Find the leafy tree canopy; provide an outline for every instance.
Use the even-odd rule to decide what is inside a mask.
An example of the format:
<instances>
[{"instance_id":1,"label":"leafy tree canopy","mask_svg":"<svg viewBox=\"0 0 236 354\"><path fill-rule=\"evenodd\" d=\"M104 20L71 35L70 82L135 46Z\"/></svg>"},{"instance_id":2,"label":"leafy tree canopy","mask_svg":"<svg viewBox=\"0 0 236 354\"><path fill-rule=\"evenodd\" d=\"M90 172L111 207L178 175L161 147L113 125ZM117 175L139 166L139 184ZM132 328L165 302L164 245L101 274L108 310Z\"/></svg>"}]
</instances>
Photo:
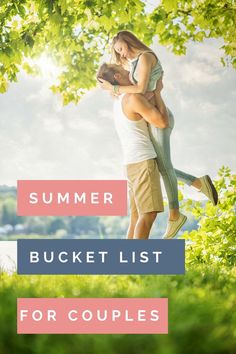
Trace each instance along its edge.
<instances>
[{"instance_id":1,"label":"leafy tree canopy","mask_svg":"<svg viewBox=\"0 0 236 354\"><path fill-rule=\"evenodd\" d=\"M9 82L17 81L17 74L21 68L32 74L37 74L38 70L34 60L43 54L47 55L61 68L56 84L51 87L53 91L61 94L65 104L72 102L77 102L83 93L95 85L95 73L100 59L108 45L111 38L121 29L127 29L132 31L149 46L156 34L160 43L170 47L175 54L185 54L186 44L189 40L202 41L206 38L221 38L223 42L224 57L221 62L236 67L236 5L235 0L186 0L162 0L157 7L146 1L136 0L13 0L1 0L0 7L0 92L4 93L7 89ZM144 10L147 3L152 7L151 13Z\"/></svg>"}]
</instances>

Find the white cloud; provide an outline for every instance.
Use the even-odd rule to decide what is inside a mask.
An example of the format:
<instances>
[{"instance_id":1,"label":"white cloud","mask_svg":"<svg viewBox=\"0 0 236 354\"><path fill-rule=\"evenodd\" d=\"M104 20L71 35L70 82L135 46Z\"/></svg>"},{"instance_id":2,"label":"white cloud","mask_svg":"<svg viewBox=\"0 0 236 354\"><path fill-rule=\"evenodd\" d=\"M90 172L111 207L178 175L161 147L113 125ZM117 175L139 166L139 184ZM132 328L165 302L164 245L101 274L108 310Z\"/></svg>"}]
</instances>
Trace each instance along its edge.
<instances>
[{"instance_id":1,"label":"white cloud","mask_svg":"<svg viewBox=\"0 0 236 354\"><path fill-rule=\"evenodd\" d=\"M221 78L219 74L217 75L213 69L210 65L206 65L206 63L202 63L195 60L194 60L189 63L185 63L182 68L183 75L181 79L182 82L185 83L193 85L205 85L203 84L209 85L209 82L213 83L216 82L220 81Z\"/></svg>"}]
</instances>

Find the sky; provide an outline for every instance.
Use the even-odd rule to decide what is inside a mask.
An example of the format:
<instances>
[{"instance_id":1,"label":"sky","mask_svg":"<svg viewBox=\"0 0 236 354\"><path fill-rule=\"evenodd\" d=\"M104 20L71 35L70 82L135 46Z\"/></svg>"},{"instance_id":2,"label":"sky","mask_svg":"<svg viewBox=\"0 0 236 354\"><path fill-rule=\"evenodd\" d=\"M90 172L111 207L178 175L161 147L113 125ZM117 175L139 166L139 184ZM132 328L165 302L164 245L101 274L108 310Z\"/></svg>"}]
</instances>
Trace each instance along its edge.
<instances>
[{"instance_id":1,"label":"sky","mask_svg":"<svg viewBox=\"0 0 236 354\"><path fill-rule=\"evenodd\" d=\"M21 72L19 82L11 84L8 92L0 96L1 117L0 122L0 185L16 185L17 179L121 179L125 178L120 144L114 127L112 112L113 99L108 93L98 88L91 90L83 97L78 105L70 104L65 107L61 104L61 99L49 90L46 77L33 77ZM172 161L175 167L197 176L208 174L215 177L219 168L223 165L228 166L235 171L236 163L235 159L236 123L236 73L233 69L228 67L224 68L220 61L221 53L219 49L221 43L216 40L208 40L203 43L189 43L186 56L177 56L158 44L156 39L152 45L164 68L164 81L163 98L175 117L175 127L172 133L171 145L172 149Z\"/></svg>"}]
</instances>

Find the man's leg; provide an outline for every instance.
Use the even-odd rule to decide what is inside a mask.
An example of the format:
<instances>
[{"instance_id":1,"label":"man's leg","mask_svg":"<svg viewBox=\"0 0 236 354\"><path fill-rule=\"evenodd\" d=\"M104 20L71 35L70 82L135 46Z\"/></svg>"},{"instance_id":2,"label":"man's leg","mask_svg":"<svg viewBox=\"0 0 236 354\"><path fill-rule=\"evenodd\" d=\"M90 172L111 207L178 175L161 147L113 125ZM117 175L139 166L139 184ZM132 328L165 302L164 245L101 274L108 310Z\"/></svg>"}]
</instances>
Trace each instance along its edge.
<instances>
[{"instance_id":1,"label":"man's leg","mask_svg":"<svg viewBox=\"0 0 236 354\"><path fill-rule=\"evenodd\" d=\"M156 218L157 214L157 212L148 212L150 213L146 213L139 215L139 217L135 227L134 234L134 238L137 239L148 239L151 229L152 226Z\"/></svg>"},{"instance_id":2,"label":"man's leg","mask_svg":"<svg viewBox=\"0 0 236 354\"><path fill-rule=\"evenodd\" d=\"M127 165L127 174L131 193L130 194L131 216L131 222L128 234L128 238L143 239L147 239L149 236L151 228L158 212L163 212L163 203L160 182L159 172L155 158L138 163ZM131 212L134 211L133 204L134 203L138 212L138 220L137 215Z\"/></svg>"},{"instance_id":3,"label":"man's leg","mask_svg":"<svg viewBox=\"0 0 236 354\"><path fill-rule=\"evenodd\" d=\"M127 233L127 239L133 239L134 237L135 228L138 220L139 219L137 211L136 212L132 212L130 215L130 221Z\"/></svg>"},{"instance_id":4,"label":"man's leg","mask_svg":"<svg viewBox=\"0 0 236 354\"><path fill-rule=\"evenodd\" d=\"M138 219L138 213L135 201L132 184L128 178L128 186L129 198L130 216L129 225L126 238L129 239L133 239L134 237L134 233L135 227L137 223Z\"/></svg>"}]
</instances>

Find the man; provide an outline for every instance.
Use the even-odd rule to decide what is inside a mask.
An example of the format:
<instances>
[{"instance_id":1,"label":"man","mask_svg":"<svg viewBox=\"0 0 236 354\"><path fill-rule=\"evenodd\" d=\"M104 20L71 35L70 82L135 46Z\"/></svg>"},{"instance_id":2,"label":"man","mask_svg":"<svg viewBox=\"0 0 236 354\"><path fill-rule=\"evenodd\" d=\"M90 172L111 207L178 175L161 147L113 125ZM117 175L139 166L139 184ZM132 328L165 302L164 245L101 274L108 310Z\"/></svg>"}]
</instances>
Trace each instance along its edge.
<instances>
[{"instance_id":1,"label":"man","mask_svg":"<svg viewBox=\"0 0 236 354\"><path fill-rule=\"evenodd\" d=\"M130 143L135 155L135 140L138 136L129 133L129 139L125 138L127 131L122 131L121 126L125 127L131 131L134 127L134 122L139 122L140 127L136 127L135 129L144 129L146 133L146 123L141 127L142 118L149 123L149 129L150 137L145 135L145 139L146 143L150 148L150 140L151 140L155 151L158 155L157 162L163 178L167 176L167 167L173 169L169 155L169 143L170 133L173 127L173 115L166 107L161 97L160 92L163 83L159 82L157 89L159 93L155 98L157 104L157 108L153 106L151 100L147 100L144 95L136 94L123 95L120 99L116 101L115 117L118 124L116 124L125 155L129 149ZM174 171L177 177L185 183L201 192L211 201L213 205L217 205L218 201L218 195L213 183L208 175L201 177L196 177L175 169ZM102 79L102 82L107 81L114 91L119 90L119 86L124 86L131 85L129 78L129 72L125 70L120 66L111 64L103 64L100 69L97 77ZM181 214L178 209L179 215L178 219L169 220L166 232L163 237L166 239L174 237L187 219L185 215ZM132 237L134 229L134 235L139 232L139 224L145 219L151 219L151 213L140 217L142 209L137 208L138 212L132 211L131 218L131 225L128 233L128 237ZM175 197L172 194L174 184L169 183L170 176L164 180L167 193L169 192L170 196ZM135 185L140 185L140 190L142 190L141 183L132 182L128 172L129 185L131 192ZM168 141L166 161L164 152L162 150L166 147L163 140L163 135ZM125 164L132 164L138 159L138 155L129 161ZM166 134L162 134L162 129L155 129L155 127L161 128L165 128L169 125L168 131L165 129ZM152 220L144 231L148 234L152 224ZM138 148L145 151L146 147L139 143ZM131 211L133 197L131 193ZM137 205L137 199L134 195L134 199ZM169 160L170 165L167 165L167 160ZM172 182L175 183L176 176ZM127 166L128 171L131 166ZM127 123L133 121L133 124ZM141 157L143 161L145 156ZM150 154L148 159L151 159Z\"/></svg>"},{"instance_id":2,"label":"man","mask_svg":"<svg viewBox=\"0 0 236 354\"><path fill-rule=\"evenodd\" d=\"M160 94L161 84L158 89L158 110L142 95L136 94L126 94L115 98L114 109L115 126L121 142L127 174L130 200L130 223L127 234L127 238L147 239L154 221L158 212L163 212L163 201L161 189L159 172L156 160L156 153L150 139L147 122L159 128L166 128L168 120L166 114L166 109ZM102 64L96 77L108 80L115 85L117 81L121 85L125 85L129 79L129 72L125 70L120 66L114 65Z\"/></svg>"}]
</instances>

